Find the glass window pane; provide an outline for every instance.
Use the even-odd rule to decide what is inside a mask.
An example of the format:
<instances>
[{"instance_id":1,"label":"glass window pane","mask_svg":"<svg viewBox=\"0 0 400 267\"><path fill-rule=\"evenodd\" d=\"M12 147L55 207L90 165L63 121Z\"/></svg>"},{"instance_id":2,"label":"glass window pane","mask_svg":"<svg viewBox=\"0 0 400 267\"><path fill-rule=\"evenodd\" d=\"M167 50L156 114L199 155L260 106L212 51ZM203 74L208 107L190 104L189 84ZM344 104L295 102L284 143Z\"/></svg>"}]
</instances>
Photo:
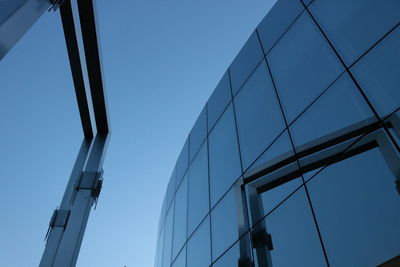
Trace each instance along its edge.
<instances>
[{"instance_id":1,"label":"glass window pane","mask_svg":"<svg viewBox=\"0 0 400 267\"><path fill-rule=\"evenodd\" d=\"M175 214L174 221L173 242L173 249L172 254L173 260L185 242L187 234L187 175L185 175L180 186L179 187L176 193L175 202Z\"/></svg>"},{"instance_id":2,"label":"glass window pane","mask_svg":"<svg viewBox=\"0 0 400 267\"><path fill-rule=\"evenodd\" d=\"M386 115L400 107L400 48L400 27L396 27L398 28L388 36L351 68L351 70L362 89L372 103L374 107L381 116Z\"/></svg>"},{"instance_id":3,"label":"glass window pane","mask_svg":"<svg viewBox=\"0 0 400 267\"><path fill-rule=\"evenodd\" d=\"M238 93L234 99L235 105L241 151L242 156L243 168L246 169L284 129L285 125L282 114L267 68L265 61L263 61Z\"/></svg>"},{"instance_id":4,"label":"glass window pane","mask_svg":"<svg viewBox=\"0 0 400 267\"><path fill-rule=\"evenodd\" d=\"M294 123L290 128L295 146L299 146L357 123L375 117L362 96L357 89L348 74L344 73L332 86L305 111Z\"/></svg>"},{"instance_id":5,"label":"glass window pane","mask_svg":"<svg viewBox=\"0 0 400 267\"><path fill-rule=\"evenodd\" d=\"M208 267L211 262L210 231L210 227L209 216L207 219L203 222L190 239L187 244L187 267Z\"/></svg>"},{"instance_id":6,"label":"glass window pane","mask_svg":"<svg viewBox=\"0 0 400 267\"><path fill-rule=\"evenodd\" d=\"M274 249L271 252L272 262L273 266L297 266L301 267L318 266L326 266L326 263L318 236L316 227L312 215L306 194L304 188L301 188L269 215L265 218L267 232L271 235Z\"/></svg>"},{"instance_id":7,"label":"glass window pane","mask_svg":"<svg viewBox=\"0 0 400 267\"><path fill-rule=\"evenodd\" d=\"M241 87L256 67L263 57L263 52L259 41L256 32L253 32L239 53L234 60L229 68L231 78L233 95L241 88Z\"/></svg>"},{"instance_id":8,"label":"glass window pane","mask_svg":"<svg viewBox=\"0 0 400 267\"><path fill-rule=\"evenodd\" d=\"M207 134L207 128L206 107L204 107L201 113L195 123L190 133L190 147L189 151L190 155L190 161L191 161L203 142Z\"/></svg>"},{"instance_id":9,"label":"glass window pane","mask_svg":"<svg viewBox=\"0 0 400 267\"><path fill-rule=\"evenodd\" d=\"M268 13L261 23L259 25L257 29L263 46L263 48L266 53L270 50L296 18L304 9L303 5L301 4L300 0L279 0Z\"/></svg>"},{"instance_id":10,"label":"glass window pane","mask_svg":"<svg viewBox=\"0 0 400 267\"><path fill-rule=\"evenodd\" d=\"M176 165L176 187L178 187L182 179L185 174L188 167L189 159L189 138L187 138L183 147L178 158Z\"/></svg>"},{"instance_id":11,"label":"glass window pane","mask_svg":"<svg viewBox=\"0 0 400 267\"><path fill-rule=\"evenodd\" d=\"M288 123L292 122L294 118L340 75L344 69L340 62L307 13L303 12L293 25L289 29L285 35L279 41L267 56L275 82L286 116Z\"/></svg>"},{"instance_id":12,"label":"glass window pane","mask_svg":"<svg viewBox=\"0 0 400 267\"><path fill-rule=\"evenodd\" d=\"M232 105L230 105L222 116L209 135L209 153L210 175L210 184L211 204L213 206L241 175L241 170L237 139L233 110Z\"/></svg>"},{"instance_id":13,"label":"glass window pane","mask_svg":"<svg viewBox=\"0 0 400 267\"><path fill-rule=\"evenodd\" d=\"M236 204L235 193L234 187L224 197L218 204L211 213L211 220L212 242L212 255L213 261L217 258L231 245L238 240L238 234L239 232L237 220Z\"/></svg>"},{"instance_id":14,"label":"glass window pane","mask_svg":"<svg viewBox=\"0 0 400 267\"><path fill-rule=\"evenodd\" d=\"M164 233L164 229L162 229L159 236L157 244L156 257L155 263L155 267L161 267L162 265L162 257L163 249Z\"/></svg>"},{"instance_id":15,"label":"glass window pane","mask_svg":"<svg viewBox=\"0 0 400 267\"><path fill-rule=\"evenodd\" d=\"M190 235L198 225L204 217L208 214L209 210L209 193L208 170L207 145L205 142L200 149L198 153L191 164L189 169L188 192L188 235Z\"/></svg>"},{"instance_id":16,"label":"glass window pane","mask_svg":"<svg viewBox=\"0 0 400 267\"><path fill-rule=\"evenodd\" d=\"M396 188L395 179L378 149L376 148L327 167L307 183L318 223L331 266L377 266L400 254L400 214L399 210L400 202L400 196Z\"/></svg>"},{"instance_id":17,"label":"glass window pane","mask_svg":"<svg viewBox=\"0 0 400 267\"><path fill-rule=\"evenodd\" d=\"M377 41L400 21L400 1L396 0L387 0L383 1L369 0L347 1L349 0L315 0L309 7L310 10L344 61L349 66Z\"/></svg>"},{"instance_id":18,"label":"glass window pane","mask_svg":"<svg viewBox=\"0 0 400 267\"><path fill-rule=\"evenodd\" d=\"M210 131L216 122L230 102L232 98L231 91L229 76L228 72L226 72L210 97L207 104L208 126L208 130Z\"/></svg>"},{"instance_id":19,"label":"glass window pane","mask_svg":"<svg viewBox=\"0 0 400 267\"><path fill-rule=\"evenodd\" d=\"M167 189L166 192L166 208L168 209L173 199L175 192L176 188L175 184L176 180L176 168L174 168L174 170L172 174L168 183Z\"/></svg>"},{"instance_id":20,"label":"glass window pane","mask_svg":"<svg viewBox=\"0 0 400 267\"><path fill-rule=\"evenodd\" d=\"M186 267L186 247L184 247L175 260L172 265L172 267Z\"/></svg>"},{"instance_id":21,"label":"glass window pane","mask_svg":"<svg viewBox=\"0 0 400 267\"><path fill-rule=\"evenodd\" d=\"M227 251L211 266L216 267L235 267L239 266L238 264L240 257L241 259L240 250L240 242L244 239L249 239L249 235L245 235L241 240L237 242Z\"/></svg>"},{"instance_id":22,"label":"glass window pane","mask_svg":"<svg viewBox=\"0 0 400 267\"><path fill-rule=\"evenodd\" d=\"M172 241L173 223L174 207L174 203L173 201L171 207L167 213L164 231L163 256L162 265L164 267L169 267L171 263L171 259Z\"/></svg>"}]
</instances>

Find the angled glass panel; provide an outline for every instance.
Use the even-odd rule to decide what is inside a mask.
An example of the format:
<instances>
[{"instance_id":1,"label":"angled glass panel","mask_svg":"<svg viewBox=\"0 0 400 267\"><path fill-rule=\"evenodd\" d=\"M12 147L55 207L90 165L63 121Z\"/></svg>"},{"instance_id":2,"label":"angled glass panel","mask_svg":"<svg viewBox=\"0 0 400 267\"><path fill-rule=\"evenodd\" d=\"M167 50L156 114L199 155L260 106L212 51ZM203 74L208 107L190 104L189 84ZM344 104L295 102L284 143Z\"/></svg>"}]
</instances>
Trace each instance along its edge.
<instances>
[{"instance_id":1,"label":"angled glass panel","mask_svg":"<svg viewBox=\"0 0 400 267\"><path fill-rule=\"evenodd\" d=\"M349 66L400 21L400 1L396 0L387 0L383 1L369 0L347 1L349 0L315 0L309 7L310 10L348 67Z\"/></svg>"},{"instance_id":2,"label":"angled glass panel","mask_svg":"<svg viewBox=\"0 0 400 267\"><path fill-rule=\"evenodd\" d=\"M228 247L238 240L239 236L237 213L236 209L235 188L232 188L217 205L211 212L211 222L212 244L212 255L213 261L219 257Z\"/></svg>"},{"instance_id":3,"label":"angled glass panel","mask_svg":"<svg viewBox=\"0 0 400 267\"><path fill-rule=\"evenodd\" d=\"M208 267L211 262L211 255L210 232L210 221L208 216L196 231L191 237L188 241L187 246L187 267Z\"/></svg>"},{"instance_id":4,"label":"angled glass panel","mask_svg":"<svg viewBox=\"0 0 400 267\"><path fill-rule=\"evenodd\" d=\"M174 207L174 203L172 203L171 207L167 213L166 218L166 220L164 228L164 236L163 251L162 266L165 267L169 267L171 263L172 240L173 227Z\"/></svg>"},{"instance_id":5,"label":"angled glass panel","mask_svg":"<svg viewBox=\"0 0 400 267\"><path fill-rule=\"evenodd\" d=\"M400 214L399 210L400 202L400 194L396 189L395 178L387 165L378 148L376 148L339 162L324 169L312 179L307 184L324 244L331 266L387 266L382 264L400 255L400 227Z\"/></svg>"},{"instance_id":6,"label":"angled glass panel","mask_svg":"<svg viewBox=\"0 0 400 267\"><path fill-rule=\"evenodd\" d=\"M322 96L315 101L293 124L290 128L295 146L299 146L312 141L326 135L342 130L343 134L355 129L351 126L366 120L375 118L373 113L347 73L343 73L340 78L326 90ZM368 123L373 122L368 120ZM350 127L346 129L343 128Z\"/></svg>"},{"instance_id":7,"label":"angled glass panel","mask_svg":"<svg viewBox=\"0 0 400 267\"><path fill-rule=\"evenodd\" d=\"M175 209L173 237L173 242L172 259L174 259L183 245L186 240L187 232L187 180L187 175L185 175L176 193L175 202Z\"/></svg>"},{"instance_id":8,"label":"angled glass panel","mask_svg":"<svg viewBox=\"0 0 400 267\"><path fill-rule=\"evenodd\" d=\"M189 159L189 136L186 140L184 145L181 151L176 164L176 187L178 187L188 167Z\"/></svg>"},{"instance_id":9,"label":"angled glass panel","mask_svg":"<svg viewBox=\"0 0 400 267\"><path fill-rule=\"evenodd\" d=\"M241 175L241 168L240 161L237 138L234 116L232 105L230 105L222 116L209 135L209 151L210 183L211 205L213 206Z\"/></svg>"},{"instance_id":10,"label":"angled glass panel","mask_svg":"<svg viewBox=\"0 0 400 267\"><path fill-rule=\"evenodd\" d=\"M327 266L318 236L317 229L314 222L306 194L304 188L301 188L269 215L265 218L266 228L267 232L272 236L273 250L270 251L272 259L273 266L297 266L301 267L316 266Z\"/></svg>"},{"instance_id":11,"label":"angled glass panel","mask_svg":"<svg viewBox=\"0 0 400 267\"><path fill-rule=\"evenodd\" d=\"M180 252L176 259L175 260L172 265L172 267L186 267L186 245Z\"/></svg>"},{"instance_id":12,"label":"angled glass panel","mask_svg":"<svg viewBox=\"0 0 400 267\"><path fill-rule=\"evenodd\" d=\"M400 74L400 27L398 27L350 69L351 71L372 104L379 114L381 116L387 115L400 107ZM400 4L400 1L396 1Z\"/></svg>"},{"instance_id":13,"label":"angled glass panel","mask_svg":"<svg viewBox=\"0 0 400 267\"><path fill-rule=\"evenodd\" d=\"M343 72L343 68L340 62L307 13L303 12L300 16L279 41L267 56L267 59L270 65L272 74L278 91L288 123L292 122L296 116L300 114L307 106Z\"/></svg>"},{"instance_id":14,"label":"angled glass panel","mask_svg":"<svg viewBox=\"0 0 400 267\"><path fill-rule=\"evenodd\" d=\"M273 7L259 25L257 29L265 53L267 53L274 45L289 27L300 13L305 9L299 0L278 0Z\"/></svg>"},{"instance_id":15,"label":"angled glass panel","mask_svg":"<svg viewBox=\"0 0 400 267\"><path fill-rule=\"evenodd\" d=\"M285 126L278 100L269 75L265 61L263 61L258 67L234 99L238 129L239 140L241 149L243 168L245 169L251 165L255 160L276 137L284 130Z\"/></svg>"},{"instance_id":16,"label":"angled glass panel","mask_svg":"<svg viewBox=\"0 0 400 267\"><path fill-rule=\"evenodd\" d=\"M214 262L212 266L215 267L234 267L238 266L239 260L241 258L240 251L240 242L242 241L238 241L215 262ZM240 240L250 238L246 235Z\"/></svg>"},{"instance_id":17,"label":"angled glass panel","mask_svg":"<svg viewBox=\"0 0 400 267\"><path fill-rule=\"evenodd\" d=\"M253 32L239 53L234 60L229 68L230 72L231 79L232 85L232 91L234 95L242 86L246 80L254 70L263 57L263 52L259 41L256 32Z\"/></svg>"},{"instance_id":18,"label":"angled glass panel","mask_svg":"<svg viewBox=\"0 0 400 267\"><path fill-rule=\"evenodd\" d=\"M176 171L175 168L172 174L168 183L167 189L166 192L166 198L165 196L166 202L166 206L165 212L168 210L171 204L175 193L176 187L175 188L176 176Z\"/></svg>"},{"instance_id":19,"label":"angled glass panel","mask_svg":"<svg viewBox=\"0 0 400 267\"><path fill-rule=\"evenodd\" d=\"M230 83L229 76L228 72L226 72L218 84L216 88L210 97L207 104L208 126L208 130L210 131L216 122L228 105L232 99Z\"/></svg>"},{"instance_id":20,"label":"angled glass panel","mask_svg":"<svg viewBox=\"0 0 400 267\"><path fill-rule=\"evenodd\" d=\"M207 126L206 107L204 107L194 125L190 133L190 147L189 151L190 155L190 161L192 160L195 154L196 154L204 140L207 134Z\"/></svg>"},{"instance_id":21,"label":"angled glass panel","mask_svg":"<svg viewBox=\"0 0 400 267\"><path fill-rule=\"evenodd\" d=\"M163 246L164 236L164 229L162 229L158 238L156 254L155 267L161 267L162 265Z\"/></svg>"},{"instance_id":22,"label":"angled glass panel","mask_svg":"<svg viewBox=\"0 0 400 267\"><path fill-rule=\"evenodd\" d=\"M188 187L188 235L190 235L208 213L209 211L209 190L208 167L207 149L207 145L205 142L200 149L198 153L191 164L189 168Z\"/></svg>"}]
</instances>

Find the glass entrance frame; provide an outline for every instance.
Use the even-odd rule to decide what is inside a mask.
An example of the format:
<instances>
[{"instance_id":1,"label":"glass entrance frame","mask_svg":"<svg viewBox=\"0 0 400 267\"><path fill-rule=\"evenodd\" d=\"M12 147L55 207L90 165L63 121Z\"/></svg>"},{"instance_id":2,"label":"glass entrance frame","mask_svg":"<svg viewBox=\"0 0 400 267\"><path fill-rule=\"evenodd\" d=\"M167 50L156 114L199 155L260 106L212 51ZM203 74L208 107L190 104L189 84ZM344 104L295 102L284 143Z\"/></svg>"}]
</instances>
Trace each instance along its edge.
<instances>
[{"instance_id":1,"label":"glass entrance frame","mask_svg":"<svg viewBox=\"0 0 400 267\"><path fill-rule=\"evenodd\" d=\"M381 122L371 118L303 145L295 148L296 153L289 152L281 155L246 173L236 186L237 205L240 241L240 258L237 266L252 266L252 260L255 266L274 266L273 258L271 253L274 249L274 236L269 231L266 221L267 215L263 206L262 193L278 188L298 178L301 182L299 188L302 187L310 205L309 219L315 223L316 239L320 242L322 259L329 265L327 252L322 242L321 232L317 224L315 211L312 206L306 183L317 173L326 167L352 158L377 148L393 178L393 187L397 189L398 196L400 202L400 162L399 151L395 148L393 137L388 135ZM400 120L397 114L385 121L385 127L397 136L400 136ZM396 254L400 255L400 249Z\"/></svg>"}]
</instances>

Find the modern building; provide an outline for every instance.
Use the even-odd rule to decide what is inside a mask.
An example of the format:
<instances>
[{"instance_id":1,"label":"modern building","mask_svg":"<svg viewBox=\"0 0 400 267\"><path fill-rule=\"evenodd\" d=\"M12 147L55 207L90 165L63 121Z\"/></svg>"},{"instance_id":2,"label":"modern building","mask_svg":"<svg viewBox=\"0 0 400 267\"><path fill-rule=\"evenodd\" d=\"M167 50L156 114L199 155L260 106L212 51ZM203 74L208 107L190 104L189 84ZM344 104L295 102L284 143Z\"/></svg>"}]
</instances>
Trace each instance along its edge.
<instances>
[{"instance_id":1,"label":"modern building","mask_svg":"<svg viewBox=\"0 0 400 267\"><path fill-rule=\"evenodd\" d=\"M161 212L155 263L155 267L191 267L214 266L218 267L249 266L306 266L400 266L400 138L400 0L279 0L255 30L222 78L194 125L183 147L169 182Z\"/></svg>"}]
</instances>

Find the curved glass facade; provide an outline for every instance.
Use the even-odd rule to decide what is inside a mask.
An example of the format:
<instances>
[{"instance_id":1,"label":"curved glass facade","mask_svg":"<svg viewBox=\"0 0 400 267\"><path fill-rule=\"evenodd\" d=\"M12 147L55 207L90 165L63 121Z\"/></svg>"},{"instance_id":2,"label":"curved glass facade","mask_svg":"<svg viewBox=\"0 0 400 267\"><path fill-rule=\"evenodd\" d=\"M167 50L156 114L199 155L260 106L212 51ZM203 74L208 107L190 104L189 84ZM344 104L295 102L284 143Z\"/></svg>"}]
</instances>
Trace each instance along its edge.
<instances>
[{"instance_id":1,"label":"curved glass facade","mask_svg":"<svg viewBox=\"0 0 400 267\"><path fill-rule=\"evenodd\" d=\"M194 125L184 145L169 182L160 217L155 267L257 266L400 266L400 261L400 193L399 135L400 131L400 0L377 1L373 0L354 1L342 0L279 0L255 30L222 78Z\"/></svg>"}]
</instances>

